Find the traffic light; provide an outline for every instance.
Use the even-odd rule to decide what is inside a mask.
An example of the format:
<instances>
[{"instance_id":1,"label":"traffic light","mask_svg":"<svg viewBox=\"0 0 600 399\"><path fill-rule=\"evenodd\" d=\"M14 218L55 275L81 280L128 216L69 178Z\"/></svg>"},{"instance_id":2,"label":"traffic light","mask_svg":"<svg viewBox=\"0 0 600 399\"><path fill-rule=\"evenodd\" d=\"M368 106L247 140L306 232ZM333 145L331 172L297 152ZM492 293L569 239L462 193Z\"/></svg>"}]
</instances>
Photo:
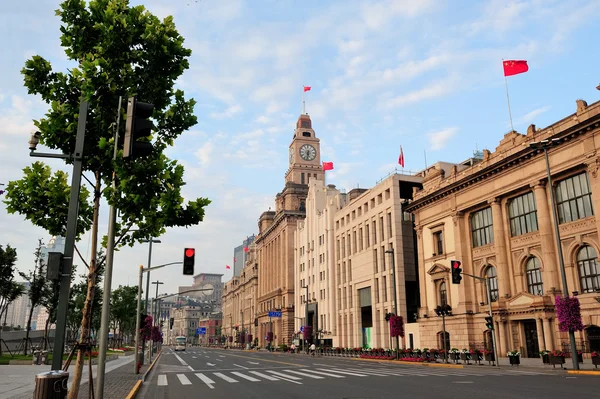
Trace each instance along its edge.
<instances>
[{"instance_id":1,"label":"traffic light","mask_svg":"<svg viewBox=\"0 0 600 399\"><path fill-rule=\"evenodd\" d=\"M141 313L140 316L140 329L144 328L144 324L147 317L147 314L143 313Z\"/></svg>"},{"instance_id":2,"label":"traffic light","mask_svg":"<svg viewBox=\"0 0 600 399\"><path fill-rule=\"evenodd\" d=\"M171 330L173 329L174 319L175 318L170 318L169 321L169 329Z\"/></svg>"},{"instance_id":3,"label":"traffic light","mask_svg":"<svg viewBox=\"0 0 600 399\"><path fill-rule=\"evenodd\" d=\"M486 325L487 329L492 330L494 330L493 323L493 317L489 316L488 316L486 318L485 316Z\"/></svg>"},{"instance_id":4,"label":"traffic light","mask_svg":"<svg viewBox=\"0 0 600 399\"><path fill-rule=\"evenodd\" d=\"M462 279L461 272L462 274L462 269L460 268L461 264L461 262L456 260L451 260L452 276L452 283L455 284L459 284Z\"/></svg>"},{"instance_id":5,"label":"traffic light","mask_svg":"<svg viewBox=\"0 0 600 399\"><path fill-rule=\"evenodd\" d=\"M46 276L48 280L55 281L60 279L62 274L63 254L59 252L49 252L48 255Z\"/></svg>"},{"instance_id":6,"label":"traffic light","mask_svg":"<svg viewBox=\"0 0 600 399\"><path fill-rule=\"evenodd\" d=\"M130 97L128 101L126 127L123 151L123 158L135 158L148 156L152 153L153 147L149 140L153 126L153 122L148 119L153 115L154 105L137 101L136 97Z\"/></svg>"},{"instance_id":7,"label":"traffic light","mask_svg":"<svg viewBox=\"0 0 600 399\"><path fill-rule=\"evenodd\" d=\"M183 270L183 274L186 275L193 275L194 273L195 255L195 249L193 248L185 248L184 253Z\"/></svg>"}]
</instances>

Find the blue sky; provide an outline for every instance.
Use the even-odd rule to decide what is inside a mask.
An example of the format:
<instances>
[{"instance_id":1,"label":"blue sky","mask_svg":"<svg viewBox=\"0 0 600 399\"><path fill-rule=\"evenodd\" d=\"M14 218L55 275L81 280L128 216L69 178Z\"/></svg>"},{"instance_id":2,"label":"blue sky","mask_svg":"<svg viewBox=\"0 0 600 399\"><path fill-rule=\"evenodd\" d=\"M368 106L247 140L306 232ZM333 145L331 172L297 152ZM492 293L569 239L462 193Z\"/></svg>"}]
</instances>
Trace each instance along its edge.
<instances>
[{"instance_id":1,"label":"blue sky","mask_svg":"<svg viewBox=\"0 0 600 399\"><path fill-rule=\"evenodd\" d=\"M274 195L283 188L288 146L301 108L302 85L313 86L306 96L306 107L321 143L323 160L335 162L335 170L328 173L328 181L341 188L370 187L396 167L399 145L403 146L407 170L417 171L425 167L424 150L429 164L439 161L459 162L471 156L475 148L493 150L510 129L501 59L526 59L529 63L529 72L508 78L515 130L524 133L531 122L543 128L575 111L575 99L598 100L600 54L597 50L599 2L593 0L469 1L452 2L439 0L406 1L178 0L152 0L142 3L161 18L171 14L192 53L190 67L177 84L198 102L195 111L200 123L180 137L168 154L186 166L185 198L206 196L213 200L201 225L188 229L171 229L154 249L154 264L181 260L184 246L197 247L197 272L224 273L227 280L231 274L224 266L232 263L233 249L248 235L257 232L257 219L274 201ZM0 41L3 52L0 68L0 183L21 177L20 169L30 164L26 142L34 119L42 116L47 107L23 88L20 71L26 59L37 53L51 61L54 69L63 71L70 66L59 45L59 19L53 15L59 1L25 0L0 4ZM19 269L30 269L37 237L49 240L47 234L16 215L7 215L4 204L0 204L0 244L10 243L19 249ZM114 285L135 283L137 266L147 261L147 245L122 250L116 255ZM167 283L160 289L170 293L191 281L177 269L163 270L152 275ZM102 208L100 234L106 234L107 207ZM78 246L86 252L89 240L86 236ZM65 168L58 161L51 166Z\"/></svg>"}]
</instances>

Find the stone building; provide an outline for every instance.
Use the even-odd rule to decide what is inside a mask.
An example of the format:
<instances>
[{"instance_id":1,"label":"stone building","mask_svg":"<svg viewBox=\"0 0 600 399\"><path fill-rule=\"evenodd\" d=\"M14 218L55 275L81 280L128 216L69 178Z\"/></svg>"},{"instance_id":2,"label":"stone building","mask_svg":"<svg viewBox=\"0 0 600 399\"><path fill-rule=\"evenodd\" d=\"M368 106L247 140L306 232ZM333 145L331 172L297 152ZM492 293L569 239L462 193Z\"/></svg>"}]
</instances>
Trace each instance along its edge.
<instances>
[{"instance_id":1,"label":"stone building","mask_svg":"<svg viewBox=\"0 0 600 399\"><path fill-rule=\"evenodd\" d=\"M193 277L193 284L190 286L179 286L178 290L179 294L187 291L185 295L190 297L199 299L203 301L214 303L215 307L214 312L221 312L222 308L222 295L223 287L222 278L223 274L205 273L201 273ZM212 293L208 294L205 292L199 291L195 292L187 292L192 290L200 289L213 287Z\"/></svg>"},{"instance_id":2,"label":"stone building","mask_svg":"<svg viewBox=\"0 0 600 399\"><path fill-rule=\"evenodd\" d=\"M259 233L255 240L258 259L258 294L257 301L258 335L260 346L266 346L267 333L273 332L273 345L290 344L294 333L294 235L298 221L303 220L305 216L305 202L308 191L308 184L312 180L323 180L323 172L320 159L320 143L313 130L310 117L303 113L298 119L289 150L289 167L286 173L284 189L276 195L276 210L263 212L259 219ZM271 319L268 311L280 310L283 316Z\"/></svg>"},{"instance_id":3,"label":"stone building","mask_svg":"<svg viewBox=\"0 0 600 399\"><path fill-rule=\"evenodd\" d=\"M488 310L487 292L483 282L465 275L459 285L450 283L450 260L461 261L464 273L489 278L498 349L501 356L509 350L520 350L524 357L537 357L540 350L569 349L567 333L559 332L555 309L555 296L562 293L561 272L554 230L550 189L556 193L558 220L568 291L579 297L585 330L576 334L579 348L585 351L600 349L600 271L597 260L600 247L598 232L600 222L594 215L600 208L600 179L598 175L600 140L600 102L589 105L578 99L575 113L543 129L530 125L525 135L512 131L506 134L494 152L484 150L481 159L474 158L460 164L437 163L426 170L422 190L416 191L413 202L405 209L414 213L417 232L421 305L419 312L420 347L442 347L441 321L433 310L444 302L451 305L453 315L446 318L449 347L461 348L491 346L491 331L487 330L484 319ZM551 140L552 147L547 151L552 178L552 188L548 183L544 151L530 147L544 140Z\"/></svg>"},{"instance_id":4,"label":"stone building","mask_svg":"<svg viewBox=\"0 0 600 399\"><path fill-rule=\"evenodd\" d=\"M244 336L244 342L247 341L248 335L252 335L252 341L256 336L256 303L258 284L258 268L255 244L250 244L246 253L247 258L246 265L242 270L239 277L233 277L230 281L226 282L223 291L223 311L222 336L228 337L231 336L237 338L241 332Z\"/></svg>"}]
</instances>

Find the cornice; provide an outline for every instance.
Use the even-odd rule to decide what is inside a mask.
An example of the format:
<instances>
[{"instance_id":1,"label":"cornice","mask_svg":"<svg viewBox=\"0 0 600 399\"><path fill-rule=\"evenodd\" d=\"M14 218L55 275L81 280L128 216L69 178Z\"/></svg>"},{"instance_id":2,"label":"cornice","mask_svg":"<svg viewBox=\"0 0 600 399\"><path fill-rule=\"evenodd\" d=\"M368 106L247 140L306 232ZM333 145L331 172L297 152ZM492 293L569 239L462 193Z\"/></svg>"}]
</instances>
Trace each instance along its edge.
<instances>
[{"instance_id":1,"label":"cornice","mask_svg":"<svg viewBox=\"0 0 600 399\"><path fill-rule=\"evenodd\" d=\"M266 231L258 235L255 240L257 244L264 240L268 236L270 235L272 231L276 229L279 224L284 220L295 217L303 219L306 217L306 213L302 211L296 211L284 210L279 213L275 218L273 222Z\"/></svg>"}]
</instances>

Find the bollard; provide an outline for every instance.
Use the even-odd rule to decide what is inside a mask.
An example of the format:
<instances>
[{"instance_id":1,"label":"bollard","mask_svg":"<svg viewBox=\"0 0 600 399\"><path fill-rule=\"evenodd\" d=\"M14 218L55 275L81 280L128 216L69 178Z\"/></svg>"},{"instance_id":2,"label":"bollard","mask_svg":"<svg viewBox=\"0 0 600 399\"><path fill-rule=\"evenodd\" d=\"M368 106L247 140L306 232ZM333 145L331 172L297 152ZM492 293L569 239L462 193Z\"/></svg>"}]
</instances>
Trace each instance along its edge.
<instances>
[{"instance_id":1,"label":"bollard","mask_svg":"<svg viewBox=\"0 0 600 399\"><path fill-rule=\"evenodd\" d=\"M40 362L39 364L43 365L47 364L48 355L48 351L44 350L42 350L41 353L41 357Z\"/></svg>"},{"instance_id":2,"label":"bollard","mask_svg":"<svg viewBox=\"0 0 600 399\"><path fill-rule=\"evenodd\" d=\"M41 355L40 351L35 350L32 354L32 365L40 365L40 355Z\"/></svg>"},{"instance_id":3,"label":"bollard","mask_svg":"<svg viewBox=\"0 0 600 399\"><path fill-rule=\"evenodd\" d=\"M62 399L67 398L69 373L66 371L56 370L46 372L37 374L35 381L34 399Z\"/></svg>"}]
</instances>

